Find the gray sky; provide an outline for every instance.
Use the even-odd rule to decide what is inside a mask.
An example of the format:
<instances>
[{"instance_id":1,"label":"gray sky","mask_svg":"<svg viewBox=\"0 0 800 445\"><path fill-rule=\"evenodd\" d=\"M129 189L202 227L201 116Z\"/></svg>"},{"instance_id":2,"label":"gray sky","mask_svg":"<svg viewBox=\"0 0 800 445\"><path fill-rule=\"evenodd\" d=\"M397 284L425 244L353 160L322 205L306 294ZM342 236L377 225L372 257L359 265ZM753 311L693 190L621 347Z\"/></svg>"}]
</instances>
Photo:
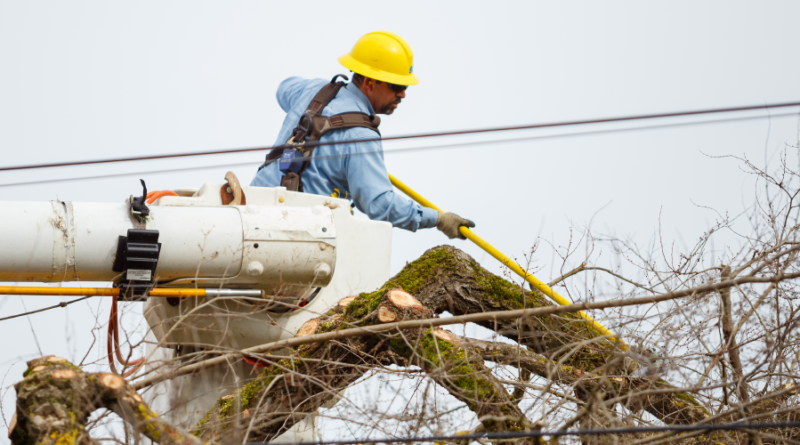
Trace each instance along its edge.
<instances>
[{"instance_id":1,"label":"gray sky","mask_svg":"<svg viewBox=\"0 0 800 445\"><path fill-rule=\"evenodd\" d=\"M793 101L798 101L799 2L420 2L353 4L313 1L299 11L295 4L270 2L142 1L136 3L0 1L0 164L11 165L272 145L284 116L273 95L279 82L290 75L327 78L347 71L336 62L364 32L385 29L402 35L415 51L415 71L421 80L394 115L384 118L381 128L384 136L622 115ZM740 170L738 161L705 156L741 155L763 164L787 143L798 144L798 118L785 118L508 143L391 154L391 149L452 143L476 138L455 138L385 144L388 170L441 207L477 221L476 232L511 256L521 257L541 235L559 246L568 242L571 228L579 230L591 221L594 229L648 243L660 225L666 244L689 245L719 217L699 204L736 215L753 202L752 180ZM248 184L264 154L246 154L57 169L0 173L2 183L202 166L208 169L0 188L1 200L117 202L138 191L139 176L153 189L200 186L205 182L221 182L228 169ZM96 301L29 317L43 351L80 361L92 342L93 310L107 310L107 302ZM6 386L20 379L24 361L38 355L28 319L0 322L0 371ZM393 271L447 239L435 230L412 233L394 230ZM543 246L536 258L543 281L558 275L551 251ZM496 263L471 244L454 242L492 270L500 271ZM0 299L0 317L24 311L19 297ZM27 310L57 303L59 298L26 299ZM482 135L480 140L541 135L545 132ZM3 401L6 419L13 408L13 390ZM252 164L229 169L218 165L247 162Z\"/></svg>"}]
</instances>

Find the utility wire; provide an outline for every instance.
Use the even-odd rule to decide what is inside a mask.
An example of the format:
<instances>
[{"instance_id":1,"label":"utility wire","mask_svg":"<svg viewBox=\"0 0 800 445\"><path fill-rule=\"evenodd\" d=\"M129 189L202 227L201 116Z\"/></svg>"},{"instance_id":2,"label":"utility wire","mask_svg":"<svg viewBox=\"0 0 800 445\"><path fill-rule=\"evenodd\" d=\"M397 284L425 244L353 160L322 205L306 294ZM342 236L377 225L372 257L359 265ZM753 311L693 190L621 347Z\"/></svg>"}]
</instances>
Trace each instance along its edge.
<instances>
[{"instance_id":1,"label":"utility wire","mask_svg":"<svg viewBox=\"0 0 800 445\"><path fill-rule=\"evenodd\" d=\"M68 305L91 298L93 296L86 296L77 299L60 303L56 305L35 310L14 315L2 318L0 318L0 321L3 321L42 312L49 310L68 306ZM38 346L38 339L37 344Z\"/></svg>"},{"instance_id":2,"label":"utility wire","mask_svg":"<svg viewBox=\"0 0 800 445\"><path fill-rule=\"evenodd\" d=\"M432 150L481 145L519 142L535 140L557 139L562 138L626 132L631 131L670 128L740 121L797 116L796 112L788 112L772 115L750 116L688 122L673 123L621 128L534 136L465 142L427 146L402 148L382 151L386 154L397 154L417 151ZM6 187L83 180L150 174L169 173L175 172L208 169L236 167L258 164L262 161L252 162L247 162L206 166L187 167L171 169L164 169L134 172L123 172L114 174L53 179L0 184L0 187ZM320 155L314 155L314 161L318 162L323 160L380 153L381 151L371 151L348 154ZM504 157L492 155L492 160L504 159ZM371 140L360 140L352 142L368 142Z\"/></svg>"},{"instance_id":3,"label":"utility wire","mask_svg":"<svg viewBox=\"0 0 800 445\"><path fill-rule=\"evenodd\" d=\"M89 176L53 179L0 184L0 187L5 187L29 185L86 180L101 179L117 177L134 176L149 174L153 174L168 173L184 171L239 167L243 166L258 165L262 163L261 161L252 161L248 162L227 164L222 164L207 166L186 167L182 168L168 169L152 170L133 172L126 172L104 175Z\"/></svg>"},{"instance_id":4,"label":"utility wire","mask_svg":"<svg viewBox=\"0 0 800 445\"><path fill-rule=\"evenodd\" d=\"M424 442L463 441L477 439L507 439L537 437L601 435L628 434L657 432L684 431L702 431L775 429L800 428L800 421L792 422L766 423L739 423L696 425L677 425L669 426L592 429L566 430L546 431L542 430L522 432L487 433L456 435L447 435L395 438L379 438L375 439L369 438L333 441L299 442L287 443L287 445L354 445L374 443L399 443ZM266 442L251 442L252 445L261 444L266 444Z\"/></svg>"},{"instance_id":5,"label":"utility wire","mask_svg":"<svg viewBox=\"0 0 800 445\"><path fill-rule=\"evenodd\" d=\"M769 109L800 106L800 102L786 102L783 103L700 110L640 115L573 121L566 121L505 127L407 135L379 138L330 142L308 142L304 146L309 147L323 145L337 145L353 143L396 140L460 135L557 127L616 122L709 114ZM286 146L284 145L276 146L218 150L133 157L41 164L36 164L6 167L1 167L0 171L7 171L84 165L136 161L197 156L248 152L269 150Z\"/></svg>"}]
</instances>

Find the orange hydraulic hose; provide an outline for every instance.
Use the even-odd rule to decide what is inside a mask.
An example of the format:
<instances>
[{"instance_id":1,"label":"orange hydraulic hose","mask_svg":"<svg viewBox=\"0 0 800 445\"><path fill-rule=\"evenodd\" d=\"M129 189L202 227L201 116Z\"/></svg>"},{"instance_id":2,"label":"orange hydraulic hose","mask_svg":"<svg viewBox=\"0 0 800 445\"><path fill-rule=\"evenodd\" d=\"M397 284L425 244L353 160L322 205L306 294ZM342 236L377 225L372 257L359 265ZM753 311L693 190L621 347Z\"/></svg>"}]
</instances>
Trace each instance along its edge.
<instances>
[{"instance_id":1,"label":"orange hydraulic hose","mask_svg":"<svg viewBox=\"0 0 800 445\"><path fill-rule=\"evenodd\" d=\"M180 196L176 192L169 190L162 190L160 191L153 191L149 192L146 196L148 204L152 204L154 201L163 196Z\"/></svg>"},{"instance_id":2,"label":"orange hydraulic hose","mask_svg":"<svg viewBox=\"0 0 800 445\"><path fill-rule=\"evenodd\" d=\"M122 355L120 351L119 334L119 316L117 306L117 298L112 298L112 303L109 317L107 343L108 360L111 371L116 374L119 374L116 368L114 357L116 355L117 360L127 368L130 369L123 370L122 377L130 377L146 362L144 357L132 360L126 360Z\"/></svg>"}]
</instances>

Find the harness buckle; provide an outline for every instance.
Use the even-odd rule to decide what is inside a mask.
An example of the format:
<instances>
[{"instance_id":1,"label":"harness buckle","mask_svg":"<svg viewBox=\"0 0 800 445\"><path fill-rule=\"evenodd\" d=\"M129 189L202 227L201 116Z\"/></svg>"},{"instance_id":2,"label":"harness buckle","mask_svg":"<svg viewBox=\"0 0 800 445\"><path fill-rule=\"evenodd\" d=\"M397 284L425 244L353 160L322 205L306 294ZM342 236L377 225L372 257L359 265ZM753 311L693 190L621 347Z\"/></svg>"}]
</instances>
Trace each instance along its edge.
<instances>
[{"instance_id":1,"label":"harness buckle","mask_svg":"<svg viewBox=\"0 0 800 445\"><path fill-rule=\"evenodd\" d=\"M312 117L311 112L308 110L302 114L296 127L295 131L304 133L303 141L307 140L311 134L312 121ZM303 127L303 121L305 117L307 124Z\"/></svg>"}]
</instances>

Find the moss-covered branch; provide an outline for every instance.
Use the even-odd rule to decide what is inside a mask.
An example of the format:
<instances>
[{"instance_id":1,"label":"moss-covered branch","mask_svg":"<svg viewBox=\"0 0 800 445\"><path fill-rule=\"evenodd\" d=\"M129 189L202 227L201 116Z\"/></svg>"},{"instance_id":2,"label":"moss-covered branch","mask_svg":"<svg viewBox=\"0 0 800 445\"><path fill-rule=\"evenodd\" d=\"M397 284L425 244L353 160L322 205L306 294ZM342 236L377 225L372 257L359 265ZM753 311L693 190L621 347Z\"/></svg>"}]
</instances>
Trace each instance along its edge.
<instances>
[{"instance_id":1,"label":"moss-covered branch","mask_svg":"<svg viewBox=\"0 0 800 445\"><path fill-rule=\"evenodd\" d=\"M516 356L521 358L530 372L557 382L571 384L590 382L590 389L605 385L606 394L634 393L652 389L672 389L666 381L641 378L632 378L628 375L639 366L623 351L617 349L575 312L556 316L530 317L524 320L498 320L480 324L529 348L510 347L503 352L504 361ZM447 311L455 315L460 315L483 312L552 306L552 302L539 292L528 291L484 269L466 253L449 246L441 246L428 251L418 260L409 264L386 284L382 290L398 286L415 295L423 304L435 313ZM628 401L632 407L641 407L666 422L691 423L704 419L709 413L689 394L668 392L632 398ZM376 299L380 291L364 294L346 309L355 313L364 313L377 307Z\"/></svg>"},{"instance_id":2,"label":"moss-covered branch","mask_svg":"<svg viewBox=\"0 0 800 445\"><path fill-rule=\"evenodd\" d=\"M162 421L144 402L139 394L128 385L120 375L105 373L87 374L61 357L48 356L29 361L23 380L15 384L17 395L16 409L10 427L9 437L14 445L56 445L97 444L86 432L85 426L90 414L100 408L110 409L122 417L132 428L161 445L201 445L200 441Z\"/></svg>"},{"instance_id":3,"label":"moss-covered branch","mask_svg":"<svg viewBox=\"0 0 800 445\"><path fill-rule=\"evenodd\" d=\"M486 431L521 430L529 427L514 401L494 379L483 364L483 360L508 361L512 352L505 350L503 359L483 345L460 341L441 330L417 328L400 332L370 333L342 340L303 345L294 349L292 358L278 361L257 379L236 392L219 400L216 407L195 427L195 434L210 443L232 431L242 431L247 440L269 440L288 428L305 413L312 413L374 366L417 364L453 395L466 403L483 421ZM483 269L468 255L449 245L428 250L422 257L408 265L380 289L347 299L324 316L306 323L299 335L311 335L362 326L425 318L447 311L455 315L551 306L551 302L539 293L527 291ZM557 382L570 384L584 391L602 391L605 398L649 388L669 389L668 383L629 377L621 362L635 368L635 364L627 363L619 350L577 314L563 314L558 316L536 316L521 320L494 320L483 325L528 347L513 351L523 369ZM634 399L627 405L642 407L667 422L689 423L706 417L705 411L691 396L666 392ZM411 306L404 307L389 297L396 288L413 295Z\"/></svg>"}]
</instances>

